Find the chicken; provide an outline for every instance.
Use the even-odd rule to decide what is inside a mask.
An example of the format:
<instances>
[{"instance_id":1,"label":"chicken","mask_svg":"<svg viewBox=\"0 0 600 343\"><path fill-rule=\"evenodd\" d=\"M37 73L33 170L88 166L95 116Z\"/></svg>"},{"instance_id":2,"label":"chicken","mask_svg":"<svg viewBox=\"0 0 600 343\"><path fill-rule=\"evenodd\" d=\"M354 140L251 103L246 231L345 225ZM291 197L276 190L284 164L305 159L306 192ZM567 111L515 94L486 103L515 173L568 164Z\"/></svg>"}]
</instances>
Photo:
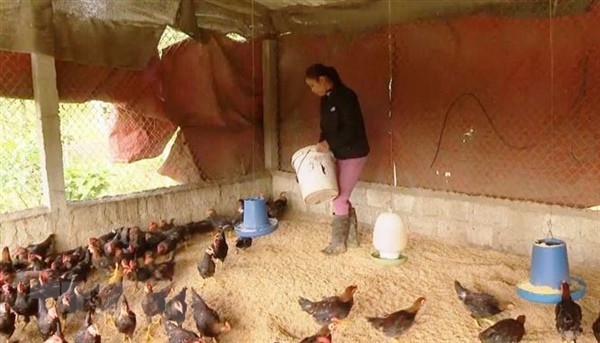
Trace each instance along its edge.
<instances>
[{"instance_id":1,"label":"chicken","mask_svg":"<svg viewBox=\"0 0 600 343\"><path fill-rule=\"evenodd\" d=\"M132 338L135 331L136 325L136 315L130 308L125 295L122 295L119 310L116 316L115 325L120 333L123 333L130 342Z\"/></svg>"},{"instance_id":2,"label":"chicken","mask_svg":"<svg viewBox=\"0 0 600 343\"><path fill-rule=\"evenodd\" d=\"M112 263L109 257L103 254L101 250L97 247L93 245L89 245L88 249L91 253L91 262L95 269L105 274L109 274Z\"/></svg>"},{"instance_id":3,"label":"chicken","mask_svg":"<svg viewBox=\"0 0 600 343\"><path fill-rule=\"evenodd\" d=\"M157 255L164 255L168 254L176 249L178 244L183 238L183 234L178 231L171 230L164 240L158 243L156 250Z\"/></svg>"},{"instance_id":4,"label":"chicken","mask_svg":"<svg viewBox=\"0 0 600 343\"><path fill-rule=\"evenodd\" d=\"M218 230L220 231L216 234L211 246L214 253L214 258L224 263L225 258L227 257L228 249L228 245L226 240L225 231L223 230Z\"/></svg>"},{"instance_id":5,"label":"chicken","mask_svg":"<svg viewBox=\"0 0 600 343\"><path fill-rule=\"evenodd\" d=\"M268 213L268 217L273 218L280 218L283 214L287 207L287 199L286 194L285 192L281 192L279 198L274 201L270 202L267 204L268 208L267 213Z\"/></svg>"},{"instance_id":6,"label":"chicken","mask_svg":"<svg viewBox=\"0 0 600 343\"><path fill-rule=\"evenodd\" d=\"M171 321L176 321L180 327L185 320L185 316L187 309L187 304L185 301L186 297L187 287L183 287L179 293L172 298L166 303L165 308L164 315L166 320Z\"/></svg>"},{"instance_id":7,"label":"chicken","mask_svg":"<svg viewBox=\"0 0 600 343\"><path fill-rule=\"evenodd\" d=\"M243 222L244 206L244 200L242 199L238 199L238 207L234 216L232 220L232 223L234 226L239 224Z\"/></svg>"},{"instance_id":8,"label":"chicken","mask_svg":"<svg viewBox=\"0 0 600 343\"><path fill-rule=\"evenodd\" d=\"M230 219L223 215L218 214L214 208L209 208L206 212L208 222L209 221L210 221L214 228L217 229L221 230L227 227L228 227L232 226L232 222Z\"/></svg>"},{"instance_id":9,"label":"chicken","mask_svg":"<svg viewBox=\"0 0 600 343\"><path fill-rule=\"evenodd\" d=\"M168 337L168 343L207 343L203 339L193 332L182 328L175 323L171 321L165 321L165 330Z\"/></svg>"},{"instance_id":10,"label":"chicken","mask_svg":"<svg viewBox=\"0 0 600 343\"><path fill-rule=\"evenodd\" d=\"M526 318L524 315L520 315L515 319L509 318L501 320L480 333L478 337L482 343L513 343L520 342L525 334L525 330L524 326Z\"/></svg>"},{"instance_id":11,"label":"chicken","mask_svg":"<svg viewBox=\"0 0 600 343\"><path fill-rule=\"evenodd\" d=\"M424 297L420 297L415 301L411 307L393 313L383 318L369 317L367 319L375 329L382 331L386 336L396 338L400 336L411 327L414 323L416 315L426 300Z\"/></svg>"},{"instance_id":12,"label":"chicken","mask_svg":"<svg viewBox=\"0 0 600 343\"><path fill-rule=\"evenodd\" d=\"M56 240L56 234L50 234L45 240L37 244L33 244L26 247L25 250L28 252L41 257L42 261L48 256L54 253L55 244Z\"/></svg>"},{"instance_id":13,"label":"chicken","mask_svg":"<svg viewBox=\"0 0 600 343\"><path fill-rule=\"evenodd\" d=\"M201 277L204 279L209 278L213 276L215 272L214 253L212 247L208 247L205 252L202 259L198 263L197 268Z\"/></svg>"},{"instance_id":14,"label":"chicken","mask_svg":"<svg viewBox=\"0 0 600 343\"><path fill-rule=\"evenodd\" d=\"M12 312L10 305L5 302L0 304L0 335L6 339L7 343L12 336L15 330L15 324L16 316L14 312Z\"/></svg>"},{"instance_id":15,"label":"chicken","mask_svg":"<svg viewBox=\"0 0 600 343\"><path fill-rule=\"evenodd\" d=\"M153 271L153 267L151 263L143 266L139 266L137 260L134 259L130 260L124 260L120 261L125 274L129 280L136 282L136 290L137 288L137 282L144 282L150 280L152 277ZM146 256L152 257L151 253Z\"/></svg>"},{"instance_id":16,"label":"chicken","mask_svg":"<svg viewBox=\"0 0 600 343\"><path fill-rule=\"evenodd\" d=\"M597 341L598 342L600 343L600 314L599 312L598 317L595 321L592 326L592 330L595 337Z\"/></svg>"},{"instance_id":17,"label":"chicken","mask_svg":"<svg viewBox=\"0 0 600 343\"><path fill-rule=\"evenodd\" d=\"M156 293L153 291L153 287L150 283L146 283L145 288L145 295L142 301L142 308L147 320L148 325L146 337L146 341L150 341L150 338L152 338L151 332L152 324L153 326L152 319L153 317L162 313L165 311L166 303L166 298L172 290L173 288L171 284L168 285Z\"/></svg>"},{"instance_id":18,"label":"chicken","mask_svg":"<svg viewBox=\"0 0 600 343\"><path fill-rule=\"evenodd\" d=\"M100 288L100 284L96 284L96 286L87 292L82 292L80 286L76 286L74 289L75 298L76 302L76 306L77 310L80 310L86 312L95 312L99 302L98 296Z\"/></svg>"},{"instance_id":19,"label":"chicken","mask_svg":"<svg viewBox=\"0 0 600 343\"><path fill-rule=\"evenodd\" d=\"M171 252L167 260L159 264L153 264L153 271L152 275L155 280L159 281L163 280L167 280L172 281L173 279L175 268L174 256L174 252Z\"/></svg>"},{"instance_id":20,"label":"chicken","mask_svg":"<svg viewBox=\"0 0 600 343\"><path fill-rule=\"evenodd\" d=\"M2 251L2 258L0 261L0 283L12 283L14 279L16 270L15 270L10 254L9 247L5 246Z\"/></svg>"},{"instance_id":21,"label":"chicken","mask_svg":"<svg viewBox=\"0 0 600 343\"><path fill-rule=\"evenodd\" d=\"M51 298L52 303L50 307L51 308L47 308L45 300L41 298L38 298L38 312L37 319L38 330L43 339L46 340L55 333L57 326L57 322L59 322L58 315L56 310L55 301Z\"/></svg>"},{"instance_id":22,"label":"chicken","mask_svg":"<svg viewBox=\"0 0 600 343\"><path fill-rule=\"evenodd\" d=\"M209 307L196 291L192 287L192 299L193 317L197 328L201 335L206 337L217 338L222 333L230 331L231 327L228 321L221 321L217 312L213 309Z\"/></svg>"},{"instance_id":23,"label":"chicken","mask_svg":"<svg viewBox=\"0 0 600 343\"><path fill-rule=\"evenodd\" d=\"M2 284L1 288L0 299L0 303L5 302L7 302L11 307L14 306L17 295L17 290L9 284L5 283L6 284Z\"/></svg>"},{"instance_id":24,"label":"chicken","mask_svg":"<svg viewBox=\"0 0 600 343\"><path fill-rule=\"evenodd\" d=\"M98 331L96 327L92 324L92 312L88 312L84 324L81 329L77 332L75 339L75 343L101 343L101 336Z\"/></svg>"},{"instance_id":25,"label":"chicken","mask_svg":"<svg viewBox=\"0 0 600 343\"><path fill-rule=\"evenodd\" d=\"M65 343L67 342L64 336L62 328L60 321L55 322L55 329L56 327L54 334L44 341L44 343Z\"/></svg>"},{"instance_id":26,"label":"chicken","mask_svg":"<svg viewBox=\"0 0 600 343\"><path fill-rule=\"evenodd\" d=\"M102 311L115 310L118 300L123 293L123 270L120 264L116 264L116 266L113 275L109 280L109 283L105 287L101 289L98 295L99 302L98 306Z\"/></svg>"},{"instance_id":27,"label":"chicken","mask_svg":"<svg viewBox=\"0 0 600 343\"><path fill-rule=\"evenodd\" d=\"M320 301L313 302L300 296L298 301L303 311L304 311L312 315L316 322L320 325L328 325L334 318L340 320L346 318L354 304L353 295L357 289L357 285L351 285L345 289L345 290L341 295L328 297Z\"/></svg>"},{"instance_id":28,"label":"chicken","mask_svg":"<svg viewBox=\"0 0 600 343\"><path fill-rule=\"evenodd\" d=\"M238 237L236 240L236 245L235 243L236 248L240 250L244 250L252 246L253 239L249 237Z\"/></svg>"},{"instance_id":29,"label":"chicken","mask_svg":"<svg viewBox=\"0 0 600 343\"><path fill-rule=\"evenodd\" d=\"M75 278L73 278L70 283L69 287L64 293L59 296L57 304L57 310L59 315L63 321L66 320L68 314L77 312L77 302L76 295L74 291L75 287Z\"/></svg>"},{"instance_id":30,"label":"chicken","mask_svg":"<svg viewBox=\"0 0 600 343\"><path fill-rule=\"evenodd\" d=\"M322 326L316 334L305 338L299 343L332 343L332 332L335 330L336 322L334 319L330 324Z\"/></svg>"},{"instance_id":31,"label":"chicken","mask_svg":"<svg viewBox=\"0 0 600 343\"><path fill-rule=\"evenodd\" d=\"M581 307L572 300L569 285L566 281L562 281L561 288L562 294L561 301L556 304L555 309L556 328L564 341L571 342L576 342L577 338L582 332L581 324L582 320L582 314Z\"/></svg>"},{"instance_id":32,"label":"chicken","mask_svg":"<svg viewBox=\"0 0 600 343\"><path fill-rule=\"evenodd\" d=\"M29 289L24 286L22 282L19 282L17 286L17 295L13 309L15 313L23 317L25 324L29 323L31 316L35 316L38 311L38 304L36 300L30 297L29 293Z\"/></svg>"},{"instance_id":33,"label":"chicken","mask_svg":"<svg viewBox=\"0 0 600 343\"><path fill-rule=\"evenodd\" d=\"M454 287L459 299L460 299L470 312L472 317L476 319L489 317L502 312L499 301L492 295L484 293L475 293L463 287L456 279L454 282Z\"/></svg>"}]
</instances>

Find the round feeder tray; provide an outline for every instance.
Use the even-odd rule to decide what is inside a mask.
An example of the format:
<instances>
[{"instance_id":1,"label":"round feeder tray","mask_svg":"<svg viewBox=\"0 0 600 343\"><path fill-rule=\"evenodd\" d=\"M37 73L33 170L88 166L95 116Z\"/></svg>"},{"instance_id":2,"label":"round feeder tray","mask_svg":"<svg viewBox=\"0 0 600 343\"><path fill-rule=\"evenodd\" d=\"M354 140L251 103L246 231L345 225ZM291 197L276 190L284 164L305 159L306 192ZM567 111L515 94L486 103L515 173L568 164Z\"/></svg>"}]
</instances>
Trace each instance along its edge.
<instances>
[{"instance_id":1,"label":"round feeder tray","mask_svg":"<svg viewBox=\"0 0 600 343\"><path fill-rule=\"evenodd\" d=\"M378 262L382 264L389 265L399 265L404 263L407 261L408 257L404 255L400 255L398 258L394 259L387 259L381 258L379 252L375 251L371 253L371 257Z\"/></svg>"},{"instance_id":2,"label":"round feeder tray","mask_svg":"<svg viewBox=\"0 0 600 343\"><path fill-rule=\"evenodd\" d=\"M533 302L541 303L554 304L560 302L562 296L560 290L551 288L547 286L534 286L528 281L517 284L517 293L520 297ZM583 279L571 276L570 278L571 294L571 298L575 301L581 299L584 295L586 291L587 285Z\"/></svg>"},{"instance_id":3,"label":"round feeder tray","mask_svg":"<svg viewBox=\"0 0 600 343\"><path fill-rule=\"evenodd\" d=\"M269 218L269 225L259 228L250 228L244 227L243 223L235 225L234 229L236 233L239 237L247 238L251 238L266 235L271 233L277 229L278 225L278 220L274 218Z\"/></svg>"}]
</instances>

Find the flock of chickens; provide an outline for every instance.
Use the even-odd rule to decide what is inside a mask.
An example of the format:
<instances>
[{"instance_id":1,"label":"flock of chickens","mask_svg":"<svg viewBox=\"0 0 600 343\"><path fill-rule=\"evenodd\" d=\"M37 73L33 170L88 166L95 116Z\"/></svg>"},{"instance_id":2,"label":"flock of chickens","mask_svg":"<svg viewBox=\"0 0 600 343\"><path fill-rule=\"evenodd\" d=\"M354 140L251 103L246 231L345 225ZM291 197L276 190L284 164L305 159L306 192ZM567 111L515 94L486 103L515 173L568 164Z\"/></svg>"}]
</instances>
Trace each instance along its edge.
<instances>
[{"instance_id":1,"label":"flock of chickens","mask_svg":"<svg viewBox=\"0 0 600 343\"><path fill-rule=\"evenodd\" d=\"M151 223L146 231L136 227L121 227L98 237L90 237L87 245L59 253L54 252L55 234L51 235L41 243L16 248L12 256L8 247L4 247L0 264L0 335L8 341L14 333L18 317L22 318L24 325L28 325L31 317L35 317L39 333L45 342L66 342L62 329L74 313L83 312L87 316L74 338L75 343L101 342L101 334L94 324L94 318L98 312L103 312L106 323L111 319L118 331L130 342L138 326L138 316L131 309L123 290L123 279L143 284L145 294L141 304L147 324L146 341L152 340L153 327L161 322L170 343L203 343L215 340L222 334L231 330L230 322L220 319L218 312L207 304L200 294L191 288L191 311L197 332L183 328L188 306L186 300L188 288L183 286L176 295L170 297L175 264L175 253L180 245L185 244L192 236L217 231L198 263L197 269L201 277L206 279L214 276L217 263L223 264L228 254L227 232L233 232L233 227L243 219L243 200L240 200L238 213L233 217L220 215L213 209L208 209L206 220L180 225L169 222ZM316 334L302 339L300 343L332 343L332 333L348 316L354 304L354 294L358 287L352 284L341 294L314 301L302 297L298 299L301 310L311 315L321 328ZM569 284L564 282L562 286L562 299L556 306L556 328L563 340L575 342L581 332L582 313L580 306L571 299ZM418 312L427 299L420 297L409 307L382 317L367 317L373 327L389 337L399 338L413 325ZM459 298L475 319L492 319L505 309L493 295L469 291L456 280L454 287ZM520 342L525 334L525 315L500 320L480 333L479 338L483 343ZM283 192L277 200L267 200L268 217L280 217L286 209L287 200ZM85 291L83 287L93 270L110 277L105 285L97 284ZM253 239L238 237L235 242L236 248L243 250L251 247ZM600 314L591 329L600 343ZM156 291L153 285L154 281L166 281L167 285Z\"/></svg>"},{"instance_id":2,"label":"flock of chickens","mask_svg":"<svg viewBox=\"0 0 600 343\"><path fill-rule=\"evenodd\" d=\"M203 278L213 277L215 270L215 261L224 262L228 252L226 232L233 231L233 226L242 220L243 200L239 199L240 207L236 216L231 218L217 214L215 210L209 209L205 220L177 226L162 220L159 224L152 222L145 231L136 226L115 229L99 237L89 237L87 245L63 252L55 252L55 235L51 234L41 243L16 248L12 255L8 247L3 247L0 265L0 337L9 342L16 328L17 318L21 318L25 326L29 324L31 317L35 317L39 334L46 343L66 342L63 331L64 327L77 312L86 313L86 318L74 338L75 343L91 343L102 342L101 334L94 323L94 318L98 312L103 312L106 323L111 319L118 331L130 342L137 327L138 317L131 309L124 293L123 279L134 281L137 289L140 282L144 284L145 295L141 304L147 323L146 341L151 340L155 317L160 317L169 343L204 343L217 338L221 333L229 331L231 327L227 321L222 321L217 314L192 287L191 292L191 308L198 333L183 328L188 306L186 301L187 287L183 287L174 297L168 298L173 289L172 282L175 268L175 251L195 235L217 231L211 244L198 264L198 270ZM287 200L283 192L277 200L267 202L268 216L279 217L287 207ZM105 285L97 284L87 290L83 289L93 271L110 277ZM237 237L236 248L245 249L251 246L253 239ZM157 281L168 281L167 285L162 289L155 291L152 283Z\"/></svg>"}]
</instances>

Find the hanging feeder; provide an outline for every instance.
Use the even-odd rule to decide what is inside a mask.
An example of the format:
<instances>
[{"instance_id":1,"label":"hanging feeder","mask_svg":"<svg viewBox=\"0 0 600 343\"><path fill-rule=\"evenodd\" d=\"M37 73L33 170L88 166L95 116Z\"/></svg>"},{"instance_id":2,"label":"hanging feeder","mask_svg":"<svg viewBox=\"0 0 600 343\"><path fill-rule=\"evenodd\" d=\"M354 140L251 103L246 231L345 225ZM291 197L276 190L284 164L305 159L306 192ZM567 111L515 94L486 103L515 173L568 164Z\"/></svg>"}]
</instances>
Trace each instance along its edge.
<instances>
[{"instance_id":1,"label":"hanging feeder","mask_svg":"<svg viewBox=\"0 0 600 343\"><path fill-rule=\"evenodd\" d=\"M252 197L244 199L243 221L234 227L236 234L240 237L251 238L266 235L274 231L278 226L278 220L274 218L268 218L266 204L264 197Z\"/></svg>"},{"instance_id":2,"label":"hanging feeder","mask_svg":"<svg viewBox=\"0 0 600 343\"><path fill-rule=\"evenodd\" d=\"M547 303L556 303L560 301L562 294L560 288L561 283L566 280L569 284L571 289L571 296L573 300L577 300L583 297L585 293L587 284L580 278L569 275L569 268L566 243L562 240L553 237L540 239L535 241L532 247L532 253L529 280L517 284L517 294L521 297L532 302Z\"/></svg>"}]
</instances>

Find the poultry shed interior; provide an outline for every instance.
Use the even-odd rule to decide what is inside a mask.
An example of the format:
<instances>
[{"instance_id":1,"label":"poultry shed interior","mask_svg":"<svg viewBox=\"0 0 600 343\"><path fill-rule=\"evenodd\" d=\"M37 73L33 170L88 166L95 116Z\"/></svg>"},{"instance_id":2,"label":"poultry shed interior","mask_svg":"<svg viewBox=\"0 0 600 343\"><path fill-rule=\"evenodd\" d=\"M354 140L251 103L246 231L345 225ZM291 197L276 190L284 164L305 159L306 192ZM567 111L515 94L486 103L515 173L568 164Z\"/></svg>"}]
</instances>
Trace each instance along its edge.
<instances>
[{"instance_id":1,"label":"poultry shed interior","mask_svg":"<svg viewBox=\"0 0 600 343\"><path fill-rule=\"evenodd\" d=\"M365 0L0 0L0 235L0 341L17 342L321 343L438 342L600 342L600 226L600 21L600 0L471 1ZM330 257L321 252L333 235L330 204L308 204L293 155L319 138L319 100L306 85L307 67L319 61L334 68L359 99L371 152L350 199L358 220L360 246ZM559 304L539 304L522 299L516 291L530 276L532 243L546 236L565 240L571 283L562 283ZM390 211L399 215L409 234L402 265L374 258L374 227L379 214ZM267 199L266 235L239 238L237 228L243 221L243 199ZM586 286L583 298L571 300Z\"/></svg>"}]
</instances>

